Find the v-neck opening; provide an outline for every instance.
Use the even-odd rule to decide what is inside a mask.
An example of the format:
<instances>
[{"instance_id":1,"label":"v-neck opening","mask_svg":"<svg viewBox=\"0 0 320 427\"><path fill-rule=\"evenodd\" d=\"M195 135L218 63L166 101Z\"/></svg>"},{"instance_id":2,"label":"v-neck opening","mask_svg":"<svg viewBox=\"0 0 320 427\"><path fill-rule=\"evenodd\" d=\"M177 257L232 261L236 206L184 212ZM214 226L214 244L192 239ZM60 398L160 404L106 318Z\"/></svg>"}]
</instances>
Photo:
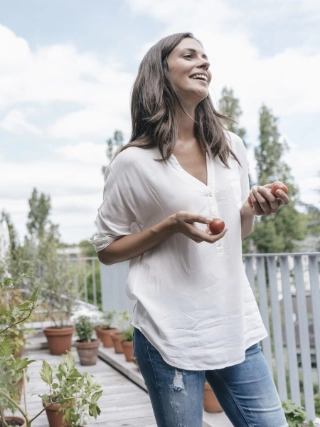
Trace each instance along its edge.
<instances>
[{"instance_id":1,"label":"v-neck opening","mask_svg":"<svg viewBox=\"0 0 320 427\"><path fill-rule=\"evenodd\" d=\"M187 170L183 168L174 154L172 153L169 160L175 165L177 169L181 172L188 178L199 185L203 187L208 188L209 186L210 178L209 157L208 153L206 153L206 178L207 182L206 184L187 171Z\"/></svg>"}]
</instances>

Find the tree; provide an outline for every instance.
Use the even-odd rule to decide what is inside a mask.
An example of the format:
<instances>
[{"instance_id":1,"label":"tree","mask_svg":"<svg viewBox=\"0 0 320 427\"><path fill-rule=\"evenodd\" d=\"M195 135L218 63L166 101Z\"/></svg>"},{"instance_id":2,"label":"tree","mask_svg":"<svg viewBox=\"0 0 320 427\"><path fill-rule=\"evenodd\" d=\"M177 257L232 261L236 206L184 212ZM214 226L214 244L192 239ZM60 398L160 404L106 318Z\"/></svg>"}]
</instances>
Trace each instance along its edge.
<instances>
[{"instance_id":1,"label":"tree","mask_svg":"<svg viewBox=\"0 0 320 427\"><path fill-rule=\"evenodd\" d=\"M123 145L123 141L124 139L122 131L118 130L115 130L113 138L110 138L106 140L107 148L106 153L109 163L110 163L114 156L117 152ZM107 166L103 166L102 168L102 172L104 175Z\"/></svg>"},{"instance_id":2,"label":"tree","mask_svg":"<svg viewBox=\"0 0 320 427\"><path fill-rule=\"evenodd\" d=\"M9 213L5 211L1 211L1 221L5 220L8 226L9 233L10 239L10 259L15 261L17 257L17 255L19 244L18 234L16 230L12 221Z\"/></svg>"},{"instance_id":3,"label":"tree","mask_svg":"<svg viewBox=\"0 0 320 427\"><path fill-rule=\"evenodd\" d=\"M238 125L239 118L242 115L242 111L240 105L239 99L235 98L233 91L234 90L230 88L224 87L222 90L221 98L219 101L219 112L228 117L234 121L225 121L225 127L230 131L234 133L240 137L243 141L247 149L247 144L245 140L246 130Z\"/></svg>"},{"instance_id":4,"label":"tree","mask_svg":"<svg viewBox=\"0 0 320 427\"><path fill-rule=\"evenodd\" d=\"M240 137L243 141L246 148L249 148L245 138L246 136L246 132L245 128L239 126L238 122L242 114L242 110L240 106L240 100L234 96L233 89L225 87L222 90L221 98L219 101L219 112L232 119L232 121L225 120L224 126L230 131L234 133ZM250 238L245 238L242 243L242 250L244 254L250 252ZM251 176L249 171L249 176L248 174L250 189L253 185Z\"/></svg>"},{"instance_id":5,"label":"tree","mask_svg":"<svg viewBox=\"0 0 320 427\"><path fill-rule=\"evenodd\" d=\"M298 201L298 190L294 183L290 168L283 160L283 154L289 149L286 141L282 138L278 129L278 120L266 106L262 105L260 112L260 125L259 144L255 149L255 156L257 163L257 169L258 185L264 185L278 180L284 182L288 188L291 201L289 205L281 208L277 214L273 215L260 217L251 236L258 251L263 253L282 252L289 252L294 250L296 246L296 241L304 239L306 228L306 220L305 215L299 212L296 208Z\"/></svg>"},{"instance_id":6,"label":"tree","mask_svg":"<svg viewBox=\"0 0 320 427\"><path fill-rule=\"evenodd\" d=\"M47 225L49 224L48 218L50 213L51 207L51 203L50 196L46 196L43 192L39 196L37 190L35 187L29 200L28 199L30 210L28 216L27 228L30 234L31 235L35 235L40 238L43 234Z\"/></svg>"}]
</instances>

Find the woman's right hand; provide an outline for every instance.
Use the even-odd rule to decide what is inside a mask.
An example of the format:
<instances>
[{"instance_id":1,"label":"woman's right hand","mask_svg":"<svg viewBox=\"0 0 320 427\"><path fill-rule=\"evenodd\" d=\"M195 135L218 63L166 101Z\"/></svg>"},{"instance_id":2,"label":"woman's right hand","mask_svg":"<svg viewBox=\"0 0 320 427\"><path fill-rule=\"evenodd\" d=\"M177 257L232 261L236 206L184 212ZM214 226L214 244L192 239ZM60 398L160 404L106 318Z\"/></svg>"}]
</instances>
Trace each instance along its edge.
<instances>
[{"instance_id":1,"label":"woman's right hand","mask_svg":"<svg viewBox=\"0 0 320 427\"><path fill-rule=\"evenodd\" d=\"M169 217L172 221L172 230L176 233L181 233L197 243L200 243L204 241L210 243L214 243L223 237L227 231L227 227L219 234L214 235L210 232L208 226L205 231L198 228L194 223L200 223L208 225L215 217L206 217L202 215L197 214L193 214L189 212L185 211L181 211Z\"/></svg>"}]
</instances>

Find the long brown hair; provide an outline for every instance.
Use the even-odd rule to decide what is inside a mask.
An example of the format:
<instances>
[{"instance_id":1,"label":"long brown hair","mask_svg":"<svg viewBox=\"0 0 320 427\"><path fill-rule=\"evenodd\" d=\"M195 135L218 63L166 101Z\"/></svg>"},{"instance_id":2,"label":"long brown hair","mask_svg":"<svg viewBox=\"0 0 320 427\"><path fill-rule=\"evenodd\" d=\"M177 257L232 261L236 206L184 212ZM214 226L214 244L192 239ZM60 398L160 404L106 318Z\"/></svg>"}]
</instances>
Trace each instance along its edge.
<instances>
[{"instance_id":1,"label":"long brown hair","mask_svg":"<svg viewBox=\"0 0 320 427\"><path fill-rule=\"evenodd\" d=\"M141 62L135 82L133 86L131 102L132 134L129 142L119 152L132 146L146 148L158 147L163 161L169 160L178 136L175 107L177 103L183 109L174 85L171 81L167 61L167 57L178 44L185 38L192 38L196 40L192 33L178 33L162 39L152 47L148 51ZM198 104L195 111L195 136L204 149L211 152L214 157L218 156L228 168L228 158L230 154L237 160L228 143L224 128L219 118L230 119L216 111L209 95Z\"/></svg>"}]
</instances>

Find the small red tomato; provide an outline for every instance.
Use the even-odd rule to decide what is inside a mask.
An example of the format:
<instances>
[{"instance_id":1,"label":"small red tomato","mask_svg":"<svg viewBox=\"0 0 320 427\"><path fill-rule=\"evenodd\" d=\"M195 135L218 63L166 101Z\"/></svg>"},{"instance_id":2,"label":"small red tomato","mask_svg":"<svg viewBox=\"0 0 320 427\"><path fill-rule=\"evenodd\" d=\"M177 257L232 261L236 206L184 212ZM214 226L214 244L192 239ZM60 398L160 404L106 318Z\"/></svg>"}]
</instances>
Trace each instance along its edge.
<instances>
[{"instance_id":1,"label":"small red tomato","mask_svg":"<svg viewBox=\"0 0 320 427\"><path fill-rule=\"evenodd\" d=\"M225 222L217 218L214 219L214 220L209 223L209 228L212 234L217 235L215 234L220 234L223 230L225 226Z\"/></svg>"},{"instance_id":2,"label":"small red tomato","mask_svg":"<svg viewBox=\"0 0 320 427\"><path fill-rule=\"evenodd\" d=\"M279 182L274 184L273 185L271 188L271 192L276 198L277 196L276 191L278 190L282 190L283 192L287 194L288 193L288 189L283 183Z\"/></svg>"}]
</instances>

